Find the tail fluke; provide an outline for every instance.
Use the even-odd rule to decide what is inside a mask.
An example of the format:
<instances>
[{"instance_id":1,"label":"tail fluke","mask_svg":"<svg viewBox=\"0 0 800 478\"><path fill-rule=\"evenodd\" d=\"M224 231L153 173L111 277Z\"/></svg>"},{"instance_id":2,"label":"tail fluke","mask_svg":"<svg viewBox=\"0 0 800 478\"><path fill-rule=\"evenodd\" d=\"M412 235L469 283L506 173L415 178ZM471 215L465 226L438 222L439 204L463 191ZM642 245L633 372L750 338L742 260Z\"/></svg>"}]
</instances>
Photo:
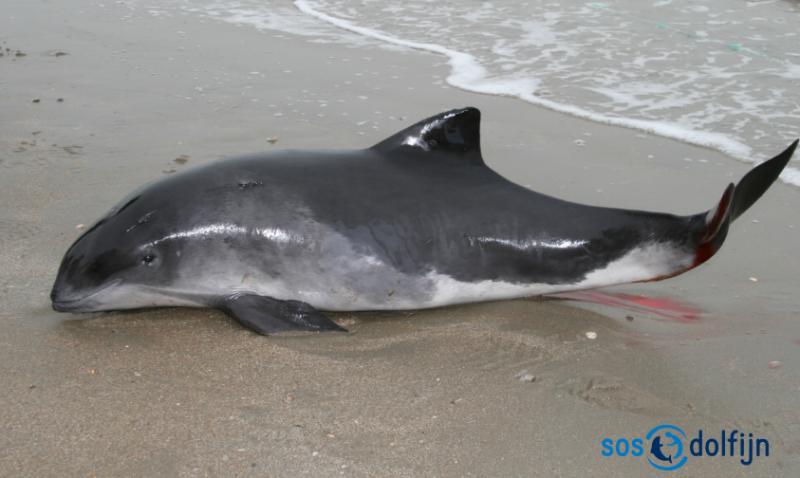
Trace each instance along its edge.
<instances>
[{"instance_id":1,"label":"tail fluke","mask_svg":"<svg viewBox=\"0 0 800 478\"><path fill-rule=\"evenodd\" d=\"M735 220L762 196L769 187L778 177L792 156L798 144L798 140L795 140L787 149L778 155L771 159L761 163L746 174L736 186L731 214L731 220Z\"/></svg>"},{"instance_id":2,"label":"tail fluke","mask_svg":"<svg viewBox=\"0 0 800 478\"><path fill-rule=\"evenodd\" d=\"M796 139L786 150L773 158L761 163L746 174L737 185L730 184L726 189L720 201L716 207L705 214L705 227L699 241L693 267L702 264L715 254L725 240L730 223L736 219L758 200L778 177L792 156L798 144Z\"/></svg>"}]
</instances>

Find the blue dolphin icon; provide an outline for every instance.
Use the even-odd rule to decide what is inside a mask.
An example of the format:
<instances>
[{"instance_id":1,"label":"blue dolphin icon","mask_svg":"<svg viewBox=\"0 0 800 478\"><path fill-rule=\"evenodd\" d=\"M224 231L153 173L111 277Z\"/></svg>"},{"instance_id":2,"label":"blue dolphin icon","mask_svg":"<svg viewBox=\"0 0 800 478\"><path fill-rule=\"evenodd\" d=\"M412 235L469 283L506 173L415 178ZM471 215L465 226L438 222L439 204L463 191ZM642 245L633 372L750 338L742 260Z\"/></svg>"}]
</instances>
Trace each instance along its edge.
<instances>
[{"instance_id":1,"label":"blue dolphin icon","mask_svg":"<svg viewBox=\"0 0 800 478\"><path fill-rule=\"evenodd\" d=\"M653 428L647 433L646 438L651 444L647 458L648 463L656 469L668 471L675 470L686 464L688 458L684 453L684 442L687 438L686 433L680 428L674 425L668 424L662 424ZM669 455L665 455L664 447L668 447Z\"/></svg>"},{"instance_id":2,"label":"blue dolphin icon","mask_svg":"<svg viewBox=\"0 0 800 478\"><path fill-rule=\"evenodd\" d=\"M664 455L661 449L662 447L661 436L656 436L653 440L651 444L650 454L661 461L666 462L672 463L672 455L666 456Z\"/></svg>"}]
</instances>

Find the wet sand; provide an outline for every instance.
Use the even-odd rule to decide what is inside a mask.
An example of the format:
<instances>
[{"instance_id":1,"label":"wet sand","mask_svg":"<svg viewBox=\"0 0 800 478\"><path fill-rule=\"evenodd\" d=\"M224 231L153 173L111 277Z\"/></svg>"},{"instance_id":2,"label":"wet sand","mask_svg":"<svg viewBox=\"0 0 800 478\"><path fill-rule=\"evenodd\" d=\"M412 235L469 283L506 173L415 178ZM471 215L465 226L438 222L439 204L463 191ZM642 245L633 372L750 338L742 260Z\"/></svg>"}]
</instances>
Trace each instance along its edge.
<instances>
[{"instance_id":1,"label":"wet sand","mask_svg":"<svg viewBox=\"0 0 800 478\"><path fill-rule=\"evenodd\" d=\"M218 312L204 310L168 309L71 317L51 311L47 294L62 254L79 232L130 190L148 180L234 154L282 148L364 148L428 114L471 104L483 110L482 144L486 162L508 177L539 191L582 202L689 214L713 207L728 182L736 180L749 168L712 151L572 118L509 99L471 94L447 87L445 59L417 52L384 50L376 44L348 48L181 15L155 17L117 3L73 2L69 5L16 1L5 4L0 24L0 254L0 476L651 476L653 470L642 460L601 457L601 438L642 435L658 423L674 423L688 430L742 429L770 439L773 455L745 468L732 459L692 459L677 476L794 476L800 468L800 309L797 249L799 191L778 183L734 226L722 251L703 268L662 283L621 286L606 292L663 297L703 311L691 320L671 320L653 311L557 300L519 300L415 312L336 314L352 334L265 338L246 331Z\"/></svg>"}]
</instances>

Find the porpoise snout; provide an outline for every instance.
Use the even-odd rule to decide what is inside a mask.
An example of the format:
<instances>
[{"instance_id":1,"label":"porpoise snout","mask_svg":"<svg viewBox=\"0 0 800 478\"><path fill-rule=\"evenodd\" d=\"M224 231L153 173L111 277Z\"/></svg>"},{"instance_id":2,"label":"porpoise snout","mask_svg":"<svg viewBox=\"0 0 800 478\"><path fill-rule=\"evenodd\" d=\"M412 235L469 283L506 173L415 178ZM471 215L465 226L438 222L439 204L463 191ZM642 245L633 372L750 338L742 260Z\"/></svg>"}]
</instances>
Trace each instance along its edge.
<instances>
[{"instance_id":1,"label":"porpoise snout","mask_svg":"<svg viewBox=\"0 0 800 478\"><path fill-rule=\"evenodd\" d=\"M59 272L55 280L51 290L50 297L53 309L60 312L64 312L75 311L86 298L92 294L77 289L71 285L64 267Z\"/></svg>"},{"instance_id":2,"label":"porpoise snout","mask_svg":"<svg viewBox=\"0 0 800 478\"><path fill-rule=\"evenodd\" d=\"M55 311L66 312L71 310L70 303L76 302L75 300L71 300L64 292L64 287L59 287L58 280L57 280L52 289L50 295L52 307Z\"/></svg>"}]
</instances>

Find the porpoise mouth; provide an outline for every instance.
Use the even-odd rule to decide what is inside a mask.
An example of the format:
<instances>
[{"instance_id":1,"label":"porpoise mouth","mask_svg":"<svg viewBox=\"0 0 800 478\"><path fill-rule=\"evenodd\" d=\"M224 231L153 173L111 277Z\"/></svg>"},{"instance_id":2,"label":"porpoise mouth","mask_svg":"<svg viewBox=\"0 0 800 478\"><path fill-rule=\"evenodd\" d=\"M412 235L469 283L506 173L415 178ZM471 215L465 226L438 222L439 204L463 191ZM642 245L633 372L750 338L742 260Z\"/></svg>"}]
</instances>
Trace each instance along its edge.
<instances>
[{"instance_id":1,"label":"porpoise mouth","mask_svg":"<svg viewBox=\"0 0 800 478\"><path fill-rule=\"evenodd\" d=\"M51 294L52 306L54 310L61 312L71 312L90 311L87 307L83 307L94 297L110 288L115 286L122 282L122 279L116 279L99 289L81 297L73 299L63 299L58 297L58 292L54 289Z\"/></svg>"}]
</instances>

